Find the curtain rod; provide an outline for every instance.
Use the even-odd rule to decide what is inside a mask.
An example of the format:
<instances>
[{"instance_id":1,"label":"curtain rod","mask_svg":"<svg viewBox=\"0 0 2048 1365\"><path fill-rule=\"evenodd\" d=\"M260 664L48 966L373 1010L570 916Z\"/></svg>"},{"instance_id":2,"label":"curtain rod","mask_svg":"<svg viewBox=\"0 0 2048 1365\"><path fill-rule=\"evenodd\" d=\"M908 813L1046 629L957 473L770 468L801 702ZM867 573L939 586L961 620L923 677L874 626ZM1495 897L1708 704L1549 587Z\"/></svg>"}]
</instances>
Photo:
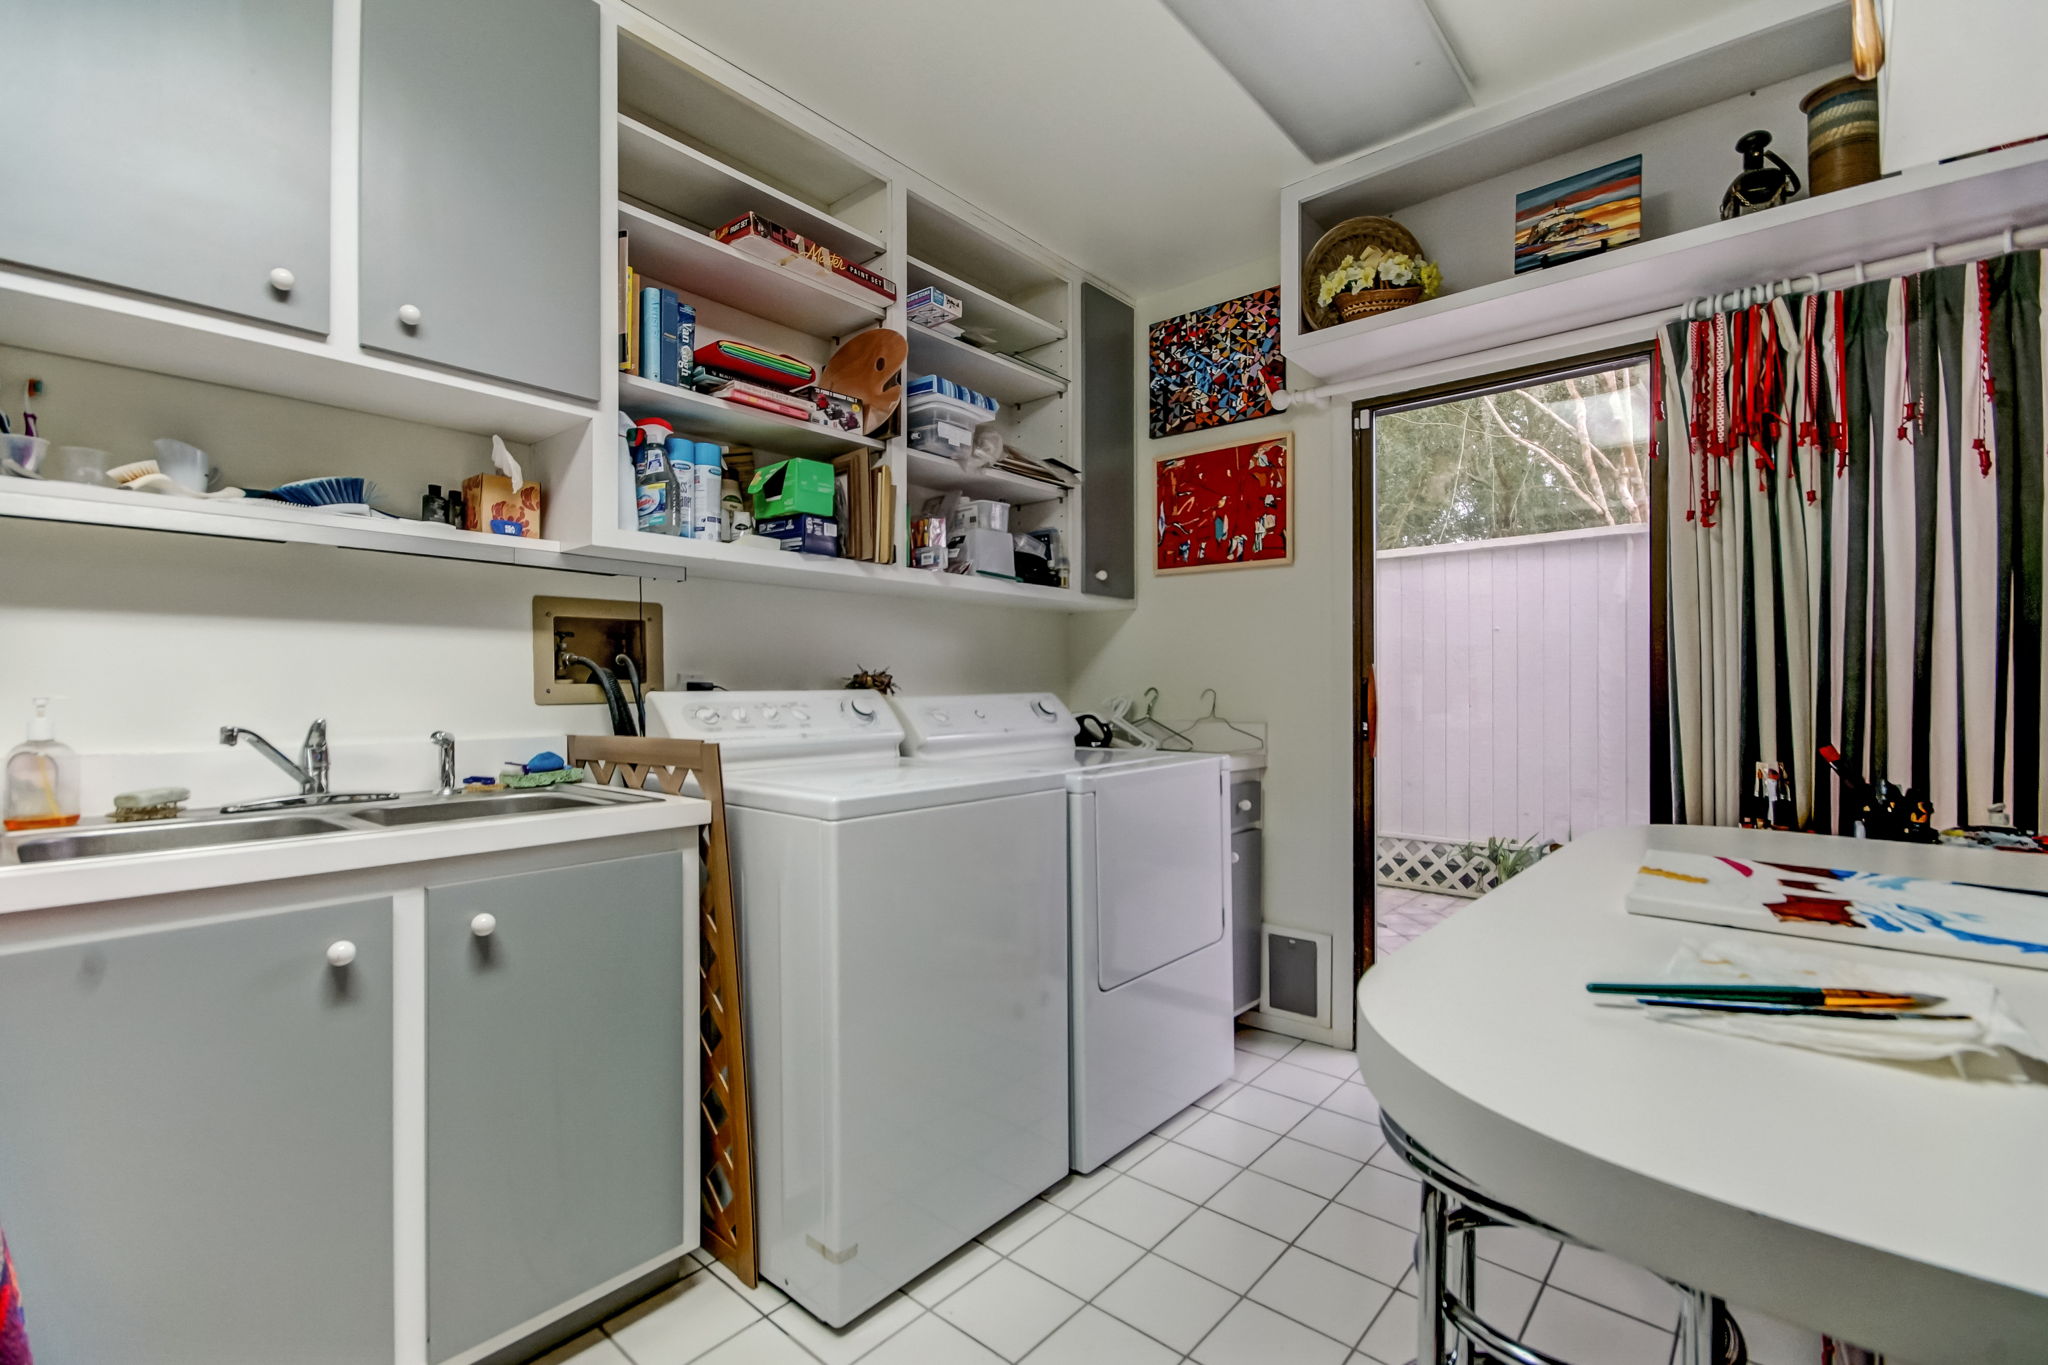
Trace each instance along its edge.
<instances>
[{"instance_id":1,"label":"curtain rod","mask_svg":"<svg viewBox=\"0 0 2048 1365\"><path fill-rule=\"evenodd\" d=\"M1944 244L1934 243L1915 251L1820 272L1812 272L1753 285L1739 290L1697 297L1667 313L1639 315L1647 326L1663 320L1692 321L1728 308L1751 306L1781 297L1864 283L1869 279L1963 263L2020 250L2048 247L2048 224L2035 224L1963 241ZM1300 390L1288 389L1268 390L1274 411L1285 412L1296 402L1318 407L1333 395L1360 387L1367 380L1358 378ZM1604 326L1629 321L1621 318Z\"/></svg>"}]
</instances>

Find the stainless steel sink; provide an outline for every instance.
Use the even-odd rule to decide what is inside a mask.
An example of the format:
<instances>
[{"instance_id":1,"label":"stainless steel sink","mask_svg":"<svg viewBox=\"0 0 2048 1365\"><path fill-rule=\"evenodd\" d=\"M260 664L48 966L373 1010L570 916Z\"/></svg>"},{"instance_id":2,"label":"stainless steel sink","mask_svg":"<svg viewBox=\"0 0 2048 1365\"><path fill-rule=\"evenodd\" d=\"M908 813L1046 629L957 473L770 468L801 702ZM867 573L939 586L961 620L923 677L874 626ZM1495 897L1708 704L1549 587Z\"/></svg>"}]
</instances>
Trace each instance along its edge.
<instances>
[{"instance_id":1,"label":"stainless steel sink","mask_svg":"<svg viewBox=\"0 0 2048 1365\"><path fill-rule=\"evenodd\" d=\"M23 864L133 854L297 838L350 831L351 826L334 818L296 816L185 823L171 821L11 839L15 859Z\"/></svg>"},{"instance_id":2,"label":"stainless steel sink","mask_svg":"<svg viewBox=\"0 0 2048 1365\"><path fill-rule=\"evenodd\" d=\"M362 807L351 812L351 818L383 827L389 827L598 808L613 804L616 798L595 798L548 791L487 796L464 796L441 799L425 803Z\"/></svg>"}]
</instances>

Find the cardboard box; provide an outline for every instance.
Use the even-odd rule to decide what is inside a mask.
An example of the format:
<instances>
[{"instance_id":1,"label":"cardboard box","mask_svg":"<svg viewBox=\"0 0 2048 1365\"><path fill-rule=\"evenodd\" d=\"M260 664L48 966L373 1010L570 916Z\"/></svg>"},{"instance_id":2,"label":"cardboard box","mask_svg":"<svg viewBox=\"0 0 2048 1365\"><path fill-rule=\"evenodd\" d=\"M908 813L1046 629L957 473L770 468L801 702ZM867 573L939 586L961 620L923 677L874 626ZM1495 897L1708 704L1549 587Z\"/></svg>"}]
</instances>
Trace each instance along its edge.
<instances>
[{"instance_id":1,"label":"cardboard box","mask_svg":"<svg viewBox=\"0 0 2048 1365\"><path fill-rule=\"evenodd\" d=\"M769 263L778 264L792 255L801 255L808 245L807 239L751 211L718 228L711 234L715 240Z\"/></svg>"},{"instance_id":2,"label":"cardboard box","mask_svg":"<svg viewBox=\"0 0 2048 1365\"><path fill-rule=\"evenodd\" d=\"M780 541L782 550L835 557L839 554L840 543L838 526L829 518L806 514L767 518L757 523L754 534Z\"/></svg>"},{"instance_id":3,"label":"cardboard box","mask_svg":"<svg viewBox=\"0 0 2048 1365\"><path fill-rule=\"evenodd\" d=\"M1009 531L1010 505L1000 501L981 499L968 499L959 503L950 511L950 528L954 533L976 528L998 531Z\"/></svg>"},{"instance_id":4,"label":"cardboard box","mask_svg":"<svg viewBox=\"0 0 2048 1365\"><path fill-rule=\"evenodd\" d=\"M538 483L526 482L515 492L509 479L499 474L472 475L463 481L465 528L472 531L491 532L537 539L541 537L541 492Z\"/></svg>"},{"instance_id":5,"label":"cardboard box","mask_svg":"<svg viewBox=\"0 0 2048 1365\"><path fill-rule=\"evenodd\" d=\"M749 489L757 521L803 514L831 519L835 510L835 472L832 463L806 459L789 459L757 469Z\"/></svg>"},{"instance_id":6,"label":"cardboard box","mask_svg":"<svg viewBox=\"0 0 2048 1365\"><path fill-rule=\"evenodd\" d=\"M1014 579L1017 575L1014 540L1010 532L973 528L953 533L949 540L949 560L954 565L965 565L968 571L978 574Z\"/></svg>"}]
</instances>

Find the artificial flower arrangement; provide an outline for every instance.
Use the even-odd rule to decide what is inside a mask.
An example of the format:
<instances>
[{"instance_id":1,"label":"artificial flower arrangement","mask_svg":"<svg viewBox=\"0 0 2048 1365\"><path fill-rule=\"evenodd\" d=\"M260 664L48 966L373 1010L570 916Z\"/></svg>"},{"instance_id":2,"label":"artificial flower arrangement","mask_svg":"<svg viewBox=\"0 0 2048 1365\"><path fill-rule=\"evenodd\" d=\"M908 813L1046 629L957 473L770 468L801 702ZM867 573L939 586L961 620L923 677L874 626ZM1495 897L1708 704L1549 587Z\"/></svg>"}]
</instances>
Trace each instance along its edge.
<instances>
[{"instance_id":1,"label":"artificial flower arrangement","mask_svg":"<svg viewBox=\"0 0 2048 1365\"><path fill-rule=\"evenodd\" d=\"M1343 295L1357 295L1384 288L1397 289L1420 287L1422 299L1435 298L1441 290L1442 276L1439 267L1432 262L1406 253L1386 251L1376 247L1368 247L1358 255L1347 255L1336 268L1321 276L1318 291L1318 305L1326 306Z\"/></svg>"}]
</instances>

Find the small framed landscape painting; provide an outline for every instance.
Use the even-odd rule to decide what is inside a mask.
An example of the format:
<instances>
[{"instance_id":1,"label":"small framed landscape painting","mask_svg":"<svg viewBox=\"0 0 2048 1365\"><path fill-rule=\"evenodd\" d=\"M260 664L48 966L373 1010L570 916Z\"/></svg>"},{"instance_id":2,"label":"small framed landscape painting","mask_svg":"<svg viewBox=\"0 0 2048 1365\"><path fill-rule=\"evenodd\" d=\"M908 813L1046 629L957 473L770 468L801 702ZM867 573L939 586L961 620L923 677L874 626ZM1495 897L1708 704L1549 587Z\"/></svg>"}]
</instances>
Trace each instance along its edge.
<instances>
[{"instance_id":1,"label":"small framed landscape painting","mask_svg":"<svg viewBox=\"0 0 2048 1365\"><path fill-rule=\"evenodd\" d=\"M1642 207L1642 158L1638 154L1516 195L1513 271L1518 274L1594 255L1640 239Z\"/></svg>"},{"instance_id":2,"label":"small framed landscape painting","mask_svg":"<svg viewBox=\"0 0 2048 1365\"><path fill-rule=\"evenodd\" d=\"M1149 435L1154 439L1270 416L1272 391L1285 387L1285 362L1280 353L1279 291L1276 286L1155 323L1149 328Z\"/></svg>"},{"instance_id":3,"label":"small framed landscape painting","mask_svg":"<svg viewBox=\"0 0 2048 1365\"><path fill-rule=\"evenodd\" d=\"M1281 436L1159 460L1156 467L1156 574L1291 563L1291 436Z\"/></svg>"}]
</instances>

